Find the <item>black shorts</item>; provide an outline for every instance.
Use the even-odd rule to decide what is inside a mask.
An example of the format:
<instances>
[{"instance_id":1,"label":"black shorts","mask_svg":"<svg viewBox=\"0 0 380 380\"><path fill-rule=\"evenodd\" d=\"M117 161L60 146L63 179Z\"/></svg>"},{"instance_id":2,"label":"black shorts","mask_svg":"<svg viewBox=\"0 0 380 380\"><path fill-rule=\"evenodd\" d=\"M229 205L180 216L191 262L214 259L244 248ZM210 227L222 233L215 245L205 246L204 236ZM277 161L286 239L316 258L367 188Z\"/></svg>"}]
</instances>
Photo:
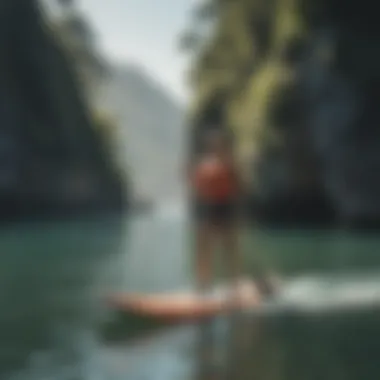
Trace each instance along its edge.
<instances>
[{"instance_id":1,"label":"black shorts","mask_svg":"<svg viewBox=\"0 0 380 380\"><path fill-rule=\"evenodd\" d=\"M220 225L231 224L236 220L237 216L237 206L235 201L211 202L198 201L195 208L197 221L201 222L205 222Z\"/></svg>"}]
</instances>

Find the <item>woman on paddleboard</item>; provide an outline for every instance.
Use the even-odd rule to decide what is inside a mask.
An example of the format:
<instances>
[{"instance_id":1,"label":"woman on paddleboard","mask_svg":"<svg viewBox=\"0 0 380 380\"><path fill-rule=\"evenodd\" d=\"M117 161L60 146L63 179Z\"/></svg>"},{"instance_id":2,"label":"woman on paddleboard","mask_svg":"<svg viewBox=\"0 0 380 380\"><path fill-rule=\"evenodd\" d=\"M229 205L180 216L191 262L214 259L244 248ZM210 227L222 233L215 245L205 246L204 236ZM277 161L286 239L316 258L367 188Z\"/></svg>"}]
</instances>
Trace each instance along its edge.
<instances>
[{"instance_id":1,"label":"woman on paddleboard","mask_svg":"<svg viewBox=\"0 0 380 380\"><path fill-rule=\"evenodd\" d=\"M216 242L221 243L225 260L225 267L228 268L230 277L234 280L238 279L241 270L240 266L241 261L238 240L239 203L243 190L234 158L231 142L225 134L217 130L206 134L202 142L203 152L192 166L190 170L191 187L195 196L196 240L196 270L199 289L203 291L211 285L212 273L212 257Z\"/></svg>"}]
</instances>

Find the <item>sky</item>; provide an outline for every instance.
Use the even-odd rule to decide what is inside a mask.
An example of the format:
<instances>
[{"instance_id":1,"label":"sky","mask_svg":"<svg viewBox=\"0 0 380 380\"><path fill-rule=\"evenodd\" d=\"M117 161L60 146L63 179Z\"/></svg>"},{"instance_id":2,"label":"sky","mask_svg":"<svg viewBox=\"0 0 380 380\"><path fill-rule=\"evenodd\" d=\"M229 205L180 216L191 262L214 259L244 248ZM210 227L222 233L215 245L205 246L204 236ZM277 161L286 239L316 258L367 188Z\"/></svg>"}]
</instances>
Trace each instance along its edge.
<instances>
[{"instance_id":1,"label":"sky","mask_svg":"<svg viewBox=\"0 0 380 380\"><path fill-rule=\"evenodd\" d=\"M136 64L142 67L182 103L186 103L189 95L185 84L186 56L178 51L178 36L190 23L190 12L197 0L77 0L80 9L84 11L95 29L99 39L99 48L110 58L116 62L123 62Z\"/></svg>"}]
</instances>

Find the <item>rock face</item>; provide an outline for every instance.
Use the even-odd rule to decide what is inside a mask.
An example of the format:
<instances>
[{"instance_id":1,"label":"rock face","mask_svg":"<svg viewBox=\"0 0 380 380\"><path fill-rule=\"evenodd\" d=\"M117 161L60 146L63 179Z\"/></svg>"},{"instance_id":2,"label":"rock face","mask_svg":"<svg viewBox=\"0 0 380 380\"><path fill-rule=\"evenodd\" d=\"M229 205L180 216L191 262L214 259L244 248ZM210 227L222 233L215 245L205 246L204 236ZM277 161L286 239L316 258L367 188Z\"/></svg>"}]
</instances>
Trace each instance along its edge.
<instances>
[{"instance_id":1,"label":"rock face","mask_svg":"<svg viewBox=\"0 0 380 380\"><path fill-rule=\"evenodd\" d=\"M55 214L68 211L75 212L91 209L121 209L125 203L123 197L123 185L113 164L106 147L97 131L88 111L71 63L44 19L37 1L31 0L1 0L0 16L1 20L0 45L1 52L0 63L0 115L1 119L0 136L0 200L3 218L15 217L27 215Z\"/></svg>"},{"instance_id":2,"label":"rock face","mask_svg":"<svg viewBox=\"0 0 380 380\"><path fill-rule=\"evenodd\" d=\"M146 199L156 202L174 199L180 196L183 190L181 180L186 139L184 117L184 111L179 103L168 95L143 69L129 65L109 65L109 77L101 103L107 107L117 119L120 126L120 150L128 163L133 176L133 192L139 198Z\"/></svg>"},{"instance_id":3,"label":"rock face","mask_svg":"<svg viewBox=\"0 0 380 380\"><path fill-rule=\"evenodd\" d=\"M198 66L195 75L197 93L195 115L195 131L202 131L207 123L218 123L232 129L236 136L238 150L252 185L252 196L259 219L269 222L327 224L336 222L353 225L380 221L380 182L374 174L380 169L380 139L377 127L380 117L378 102L380 90L378 69L380 49L376 41L380 33L375 14L375 2L367 1L359 6L356 2L301 0L292 1L286 0L267 1L253 0L238 0L234 2L213 1L217 32L209 44L199 50Z\"/></svg>"}]
</instances>

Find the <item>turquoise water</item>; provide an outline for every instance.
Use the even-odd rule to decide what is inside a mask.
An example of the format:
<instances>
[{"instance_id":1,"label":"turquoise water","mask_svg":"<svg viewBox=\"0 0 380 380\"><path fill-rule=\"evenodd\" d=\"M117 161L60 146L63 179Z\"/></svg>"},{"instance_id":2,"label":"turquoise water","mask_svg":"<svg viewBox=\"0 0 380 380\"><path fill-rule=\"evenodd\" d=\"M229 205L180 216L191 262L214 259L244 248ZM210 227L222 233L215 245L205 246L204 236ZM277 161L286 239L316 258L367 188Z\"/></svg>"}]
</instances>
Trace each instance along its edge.
<instances>
[{"instance_id":1,"label":"turquoise water","mask_svg":"<svg viewBox=\"0 0 380 380\"><path fill-rule=\"evenodd\" d=\"M0 379L39 380L97 380L124 379L171 380L194 379L199 362L199 330L193 326L176 329L153 331L133 331L135 327L126 328L117 340L104 340L102 325L111 323L113 316L102 301L104 295L116 290L160 291L188 287L192 282L192 264L189 252L190 241L188 221L182 212L162 210L151 215L134 216L124 220L83 221L74 223L40 224L3 229L0 238ZM378 269L380 240L374 236L351 237L338 232L303 232L247 231L242 234L245 256L245 271L253 274L258 268L274 268L289 277L305 276L316 277L340 274L354 278L359 271L366 276ZM225 331L222 323L218 328Z\"/></svg>"}]
</instances>

